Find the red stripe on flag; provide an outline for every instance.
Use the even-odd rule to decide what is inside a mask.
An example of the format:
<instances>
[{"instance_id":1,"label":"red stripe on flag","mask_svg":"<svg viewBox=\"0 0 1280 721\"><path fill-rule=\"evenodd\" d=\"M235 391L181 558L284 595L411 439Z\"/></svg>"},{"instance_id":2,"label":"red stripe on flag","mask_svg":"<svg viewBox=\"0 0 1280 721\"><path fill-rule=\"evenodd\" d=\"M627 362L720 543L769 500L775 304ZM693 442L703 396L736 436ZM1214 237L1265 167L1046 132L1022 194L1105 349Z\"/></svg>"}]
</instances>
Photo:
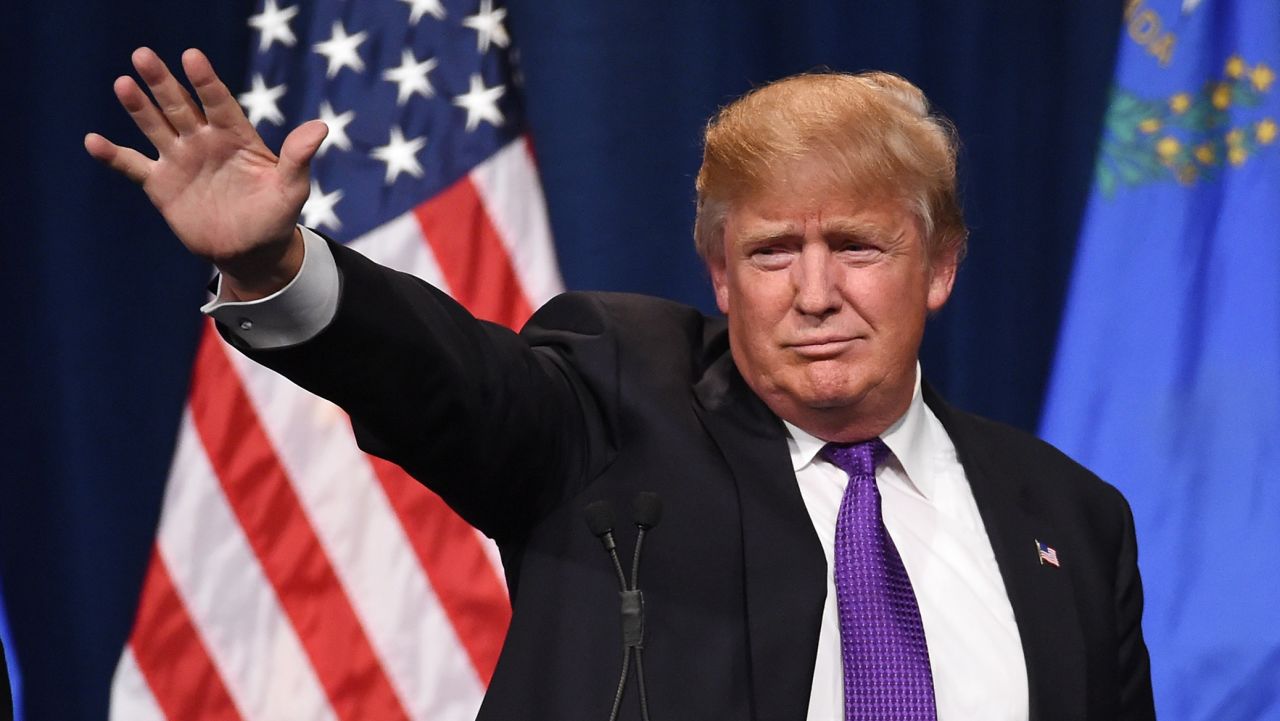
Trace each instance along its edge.
<instances>
[{"instance_id":1,"label":"red stripe on flag","mask_svg":"<svg viewBox=\"0 0 1280 721\"><path fill-rule=\"evenodd\" d=\"M169 720L200 719L204 721L238 721L242 718L227 690L224 680L212 661L174 585L158 549L153 548L130 642L138 667L158 705Z\"/></svg>"},{"instance_id":2,"label":"red stripe on flag","mask_svg":"<svg viewBox=\"0 0 1280 721\"><path fill-rule=\"evenodd\" d=\"M533 312L516 276L506 249L492 223L481 198L469 177L464 177L445 190L415 208L414 213L439 266L452 296L477 317L518 329Z\"/></svg>"},{"instance_id":3,"label":"red stripe on flag","mask_svg":"<svg viewBox=\"0 0 1280 721\"><path fill-rule=\"evenodd\" d=\"M372 466L404 528L412 546L440 602L480 678L486 686L492 677L511 617L511 611L504 586L472 527L455 514L439 497L416 481L397 465L369 455Z\"/></svg>"},{"instance_id":4,"label":"red stripe on flag","mask_svg":"<svg viewBox=\"0 0 1280 721\"><path fill-rule=\"evenodd\" d=\"M211 323L206 326L197 356L190 400L193 420L229 502L295 630L338 717L352 721L372 719L408 719L407 713L392 687L299 500Z\"/></svg>"}]
</instances>

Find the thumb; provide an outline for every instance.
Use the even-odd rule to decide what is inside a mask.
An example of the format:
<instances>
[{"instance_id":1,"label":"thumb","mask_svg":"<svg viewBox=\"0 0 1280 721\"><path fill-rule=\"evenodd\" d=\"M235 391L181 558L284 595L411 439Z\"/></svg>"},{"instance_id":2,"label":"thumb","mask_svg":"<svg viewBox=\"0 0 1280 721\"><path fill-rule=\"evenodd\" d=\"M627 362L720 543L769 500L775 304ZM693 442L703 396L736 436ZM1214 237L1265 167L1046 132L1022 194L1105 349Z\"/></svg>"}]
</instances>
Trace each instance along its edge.
<instances>
[{"instance_id":1,"label":"thumb","mask_svg":"<svg viewBox=\"0 0 1280 721\"><path fill-rule=\"evenodd\" d=\"M281 148L278 171L286 182L306 181L308 175L310 162L328 133L328 127L320 120L311 120L294 129L285 139Z\"/></svg>"}]
</instances>

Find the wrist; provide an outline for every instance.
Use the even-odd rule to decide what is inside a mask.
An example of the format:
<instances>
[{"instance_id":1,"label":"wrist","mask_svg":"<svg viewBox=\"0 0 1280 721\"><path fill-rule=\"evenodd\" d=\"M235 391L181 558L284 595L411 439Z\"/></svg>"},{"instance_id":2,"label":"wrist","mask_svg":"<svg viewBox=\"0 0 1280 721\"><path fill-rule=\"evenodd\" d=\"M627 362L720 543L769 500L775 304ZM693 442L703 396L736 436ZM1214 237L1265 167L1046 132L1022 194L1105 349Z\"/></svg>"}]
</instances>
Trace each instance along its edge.
<instances>
[{"instance_id":1,"label":"wrist","mask_svg":"<svg viewBox=\"0 0 1280 721\"><path fill-rule=\"evenodd\" d=\"M250 256L237 259L233 262L218 263L218 269L222 276L222 293L228 300L243 301L259 300L277 292L290 283L300 271L305 255L305 245L299 228L294 226L287 241L269 244Z\"/></svg>"}]
</instances>

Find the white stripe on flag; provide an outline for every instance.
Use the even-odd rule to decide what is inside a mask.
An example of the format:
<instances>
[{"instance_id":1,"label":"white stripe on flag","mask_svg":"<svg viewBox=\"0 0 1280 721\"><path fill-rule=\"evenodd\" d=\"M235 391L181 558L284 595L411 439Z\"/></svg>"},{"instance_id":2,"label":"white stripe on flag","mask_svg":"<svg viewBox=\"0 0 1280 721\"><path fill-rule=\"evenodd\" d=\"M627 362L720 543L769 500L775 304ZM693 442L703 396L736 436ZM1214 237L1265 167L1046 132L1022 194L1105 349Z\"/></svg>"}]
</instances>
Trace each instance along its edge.
<instances>
[{"instance_id":1,"label":"white stripe on flag","mask_svg":"<svg viewBox=\"0 0 1280 721\"><path fill-rule=\"evenodd\" d=\"M312 666L225 497L198 436L189 409L184 415L164 505L157 543L177 589L212 659L225 681L229 693L248 720L299 719L322 721L336 719Z\"/></svg>"},{"instance_id":2,"label":"white stripe on flag","mask_svg":"<svg viewBox=\"0 0 1280 721\"><path fill-rule=\"evenodd\" d=\"M564 289L557 263L539 180L527 138L521 137L507 145L471 171L470 175L492 223L507 250L512 265L531 307L535 310Z\"/></svg>"},{"instance_id":3,"label":"white stripe on flag","mask_svg":"<svg viewBox=\"0 0 1280 721\"><path fill-rule=\"evenodd\" d=\"M474 718L483 695L483 686L413 552L400 521L390 505L364 454L357 447L347 415L334 405L304 391L277 374L232 351L230 358L288 477L384 668L412 719Z\"/></svg>"},{"instance_id":4,"label":"white stripe on flag","mask_svg":"<svg viewBox=\"0 0 1280 721\"><path fill-rule=\"evenodd\" d=\"M442 273L422 235L420 227L413 213L409 212L398 217L369 232L348 245L375 262L413 275L438 288L447 287Z\"/></svg>"}]
</instances>

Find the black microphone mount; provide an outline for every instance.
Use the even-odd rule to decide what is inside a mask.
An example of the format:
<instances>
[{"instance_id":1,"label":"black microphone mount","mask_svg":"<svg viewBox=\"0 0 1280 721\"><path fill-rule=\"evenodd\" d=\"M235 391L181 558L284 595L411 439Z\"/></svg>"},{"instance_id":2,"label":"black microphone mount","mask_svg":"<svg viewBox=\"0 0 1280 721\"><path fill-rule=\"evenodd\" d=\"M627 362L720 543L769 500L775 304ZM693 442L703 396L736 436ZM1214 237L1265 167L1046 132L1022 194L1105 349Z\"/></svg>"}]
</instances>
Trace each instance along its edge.
<instances>
[{"instance_id":1,"label":"black microphone mount","mask_svg":"<svg viewBox=\"0 0 1280 721\"><path fill-rule=\"evenodd\" d=\"M629 584L623 573L613 534L615 520L612 506L607 501L599 500L587 505L584 510L585 519L591 532L600 539L614 566L620 588L620 603L624 650L624 657L618 685L608 721L616 721L629 675L631 657L635 655L640 706L642 721L650 721L643 663L644 609L643 595L638 585L641 551L646 533L655 527L661 519L662 505L660 497L653 492L640 492L633 499L633 520L638 529Z\"/></svg>"}]
</instances>

